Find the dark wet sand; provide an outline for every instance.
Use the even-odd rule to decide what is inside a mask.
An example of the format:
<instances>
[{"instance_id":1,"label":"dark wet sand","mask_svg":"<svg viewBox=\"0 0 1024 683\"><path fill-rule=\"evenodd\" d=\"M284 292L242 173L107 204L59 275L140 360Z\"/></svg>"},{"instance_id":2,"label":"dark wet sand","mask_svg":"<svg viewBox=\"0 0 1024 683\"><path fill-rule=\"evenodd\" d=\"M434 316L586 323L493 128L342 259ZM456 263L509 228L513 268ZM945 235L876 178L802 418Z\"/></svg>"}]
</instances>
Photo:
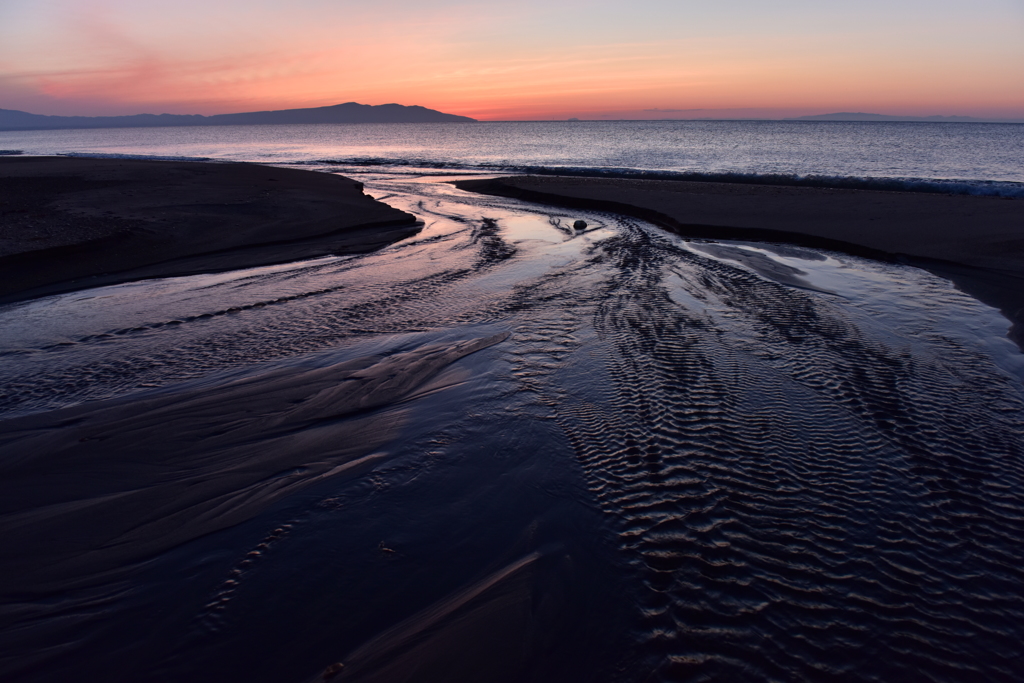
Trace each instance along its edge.
<instances>
[{"instance_id":1,"label":"dark wet sand","mask_svg":"<svg viewBox=\"0 0 1024 683\"><path fill-rule=\"evenodd\" d=\"M18 628L34 622L52 630L57 643L62 633L53 612L80 610L91 594L143 570L148 560L185 543L249 520L276 502L327 479L356 479L388 459L387 443L396 437L407 418L406 403L465 381L463 372L449 372L454 361L508 339L506 334L424 346L387 356L369 356L306 371L282 369L214 386L199 386L95 402L4 421L0 433L0 545L18 550L0 565L0 628L9 644ZM338 619L372 624L383 615L401 615L427 599L429 604L377 633L369 626L362 644L312 678L311 682L427 680L516 682L539 664L556 670L590 665L571 658L589 647L590 626L572 623L572 615L588 612L567 590L578 571L565 548L549 543L530 549L539 519L528 536L505 549L514 558L438 599L429 572L405 574L389 598L362 602L350 613L330 614L311 606L328 629ZM32 652L30 657L0 657L0 669L20 680L53 680L61 666ZM154 663L141 680L179 680L159 667L182 667L198 680L223 680L186 650L178 657ZM235 569L218 594L230 593L247 566L292 527L289 523L274 529ZM484 535L505 533L499 522L480 520ZM378 555L416 552L408 541L397 551L380 543ZM291 661L291 680L300 680L307 661ZM355 527L348 533L365 544L374 532ZM603 601L602 616L616 615L620 606ZM430 562L462 563L460 557L436 557L430 552ZM217 607L207 603L207 621ZM257 627L254 638L267 635Z\"/></svg>"},{"instance_id":2,"label":"dark wet sand","mask_svg":"<svg viewBox=\"0 0 1024 683\"><path fill-rule=\"evenodd\" d=\"M610 276L566 280L557 271L532 294L511 290L505 303L490 302L486 319L517 320L510 334L440 342L313 367L285 365L230 381L206 380L4 420L0 428L0 545L17 549L0 568L0 628L8 643L7 680L85 679L112 661L116 680L502 681L630 680L648 671L591 635L637 640L665 665L648 680L696 678L699 666L719 681L738 671L847 671L845 661L887 660L863 646L909 631L928 665L957 629L976 637L993 613L1012 625L1017 603L993 608L988 595L1012 595L1014 549L1021 534L1011 491L1017 482L1016 397L966 354L949 356L956 376L867 338L823 296L819 307L801 291L778 286L796 274L753 259L751 269L777 268L763 281L731 266L702 271L721 285L771 353L765 361L730 343L661 293L659 273L635 279L637 261L657 262L661 242L623 222L625 239L597 247ZM339 521L278 557L278 574L249 569L291 529L292 515L275 517L264 535L217 536L329 478L356 479L383 464L404 427L427 419L439 425L429 440L408 442L424 454L365 486L358 496L322 499ZM402 292L384 286L378 300L346 302L347 292L308 313L337 309L334 324L359 306L378 322L372 334L402 333L424 319L433 327L467 325L464 309L445 311L446 299L481 308L480 288L450 298L418 276ZM452 366L462 358L507 343L522 404L499 383L466 391L480 406L465 416L473 431L444 428L443 403L415 405L418 399L466 386L472 368ZM497 233L495 219L485 219L449 252L464 257L440 273L486 269L517 254ZM583 346L578 365L610 366L607 403L593 401L586 387L551 370L570 365L588 324L616 351L605 357ZM165 580L183 604L178 613L102 604L108 593L133 580L155 592ZM628 572L592 549L621 522ZM981 641L1012 653L1012 628L993 618ZM801 641L837 631L823 658L807 657ZM590 488L551 475L557 468L582 466ZM817 390L773 392L795 375ZM74 651L83 632L104 630L112 634L85 641L88 652ZM123 646L113 627L147 636ZM200 598L217 570L224 574L207 603ZM166 557L189 542L188 559L176 564ZM615 601L643 609L639 625ZM728 254L729 245L699 244L700 251ZM979 422L991 403L1004 417ZM521 469L495 465L524 454ZM276 334L299 337L306 328L278 328ZM903 568L939 564L934 575ZM952 651L955 664L979 657ZM924 613L946 616L933 626ZM450 447L453 459L432 461Z\"/></svg>"},{"instance_id":3,"label":"dark wet sand","mask_svg":"<svg viewBox=\"0 0 1024 683\"><path fill-rule=\"evenodd\" d=\"M788 242L875 258L904 261L950 279L965 292L998 309L1012 322L1011 338L1024 345L1024 201L990 197L701 182L545 176L520 176L455 182L460 189L561 206L612 211L641 218L682 235L697 238Z\"/></svg>"},{"instance_id":4,"label":"dark wet sand","mask_svg":"<svg viewBox=\"0 0 1024 683\"><path fill-rule=\"evenodd\" d=\"M324 478L362 470L381 455L373 452L393 437L404 416L396 406L402 399L440 388L429 382L457 359L507 339L508 333L449 344L435 344L385 357L372 356L305 372L282 370L217 386L96 402L4 421L0 433L0 448L5 454L0 470L0 545L19 551L2 564L0 595L4 600L91 584L132 568L139 561L197 537L242 522L279 499Z\"/></svg>"},{"instance_id":5,"label":"dark wet sand","mask_svg":"<svg viewBox=\"0 0 1024 683\"><path fill-rule=\"evenodd\" d=\"M419 230L415 217L364 195L361 184L341 176L251 164L50 157L0 157L0 303L132 280L237 269L327 255L366 252L411 235Z\"/></svg>"}]
</instances>

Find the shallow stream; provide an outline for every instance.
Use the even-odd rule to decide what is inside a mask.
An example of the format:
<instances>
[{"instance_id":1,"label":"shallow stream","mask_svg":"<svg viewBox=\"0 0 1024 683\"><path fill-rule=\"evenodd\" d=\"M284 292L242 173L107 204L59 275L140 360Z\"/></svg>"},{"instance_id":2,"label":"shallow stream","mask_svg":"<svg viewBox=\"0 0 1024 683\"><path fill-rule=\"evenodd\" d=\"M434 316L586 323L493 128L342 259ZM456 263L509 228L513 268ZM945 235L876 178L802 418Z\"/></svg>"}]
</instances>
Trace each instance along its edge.
<instances>
[{"instance_id":1,"label":"shallow stream","mask_svg":"<svg viewBox=\"0 0 1024 683\"><path fill-rule=\"evenodd\" d=\"M1024 357L1006 337L1007 320L938 277L914 268L784 245L688 241L638 220L594 212L571 212L465 193L437 179L380 174L361 177L368 193L425 221L422 233L379 252L217 274L140 282L64 295L0 308L0 424L0 442L29 464L7 467L11 491L46 486L39 472L68 473L68 501L29 493L2 506L8 527L49 523L42 507L83 516L78 555L61 556L35 534L36 584L15 587L2 619L4 680L263 681L424 680L829 680L1020 680L1024 673ZM181 523L115 526L114 513L86 515L125 494L169 502ZM296 417L296 406L343 400L322 387L354 380L379 383L343 413ZM170 450L159 468L146 469L144 453L96 469L102 451L126 453L156 435ZM287 449L290 460L243 481L226 476ZM199 474L228 482L209 494L195 488ZM191 428L196 434L176 461L173 439ZM52 462L30 440L62 444ZM90 577L71 589L55 591L70 575ZM20 537L8 534L6 551L19 554ZM223 433L248 424L229 444Z\"/></svg>"}]
</instances>

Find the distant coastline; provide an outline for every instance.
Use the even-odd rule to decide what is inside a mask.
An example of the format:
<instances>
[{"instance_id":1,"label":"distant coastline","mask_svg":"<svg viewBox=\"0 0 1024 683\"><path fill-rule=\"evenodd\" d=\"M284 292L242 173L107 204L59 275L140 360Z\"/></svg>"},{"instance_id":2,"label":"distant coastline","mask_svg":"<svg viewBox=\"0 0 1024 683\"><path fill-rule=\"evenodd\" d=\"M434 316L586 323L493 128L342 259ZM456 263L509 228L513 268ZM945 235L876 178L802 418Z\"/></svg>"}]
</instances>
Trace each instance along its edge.
<instances>
[{"instance_id":1,"label":"distant coastline","mask_svg":"<svg viewBox=\"0 0 1024 683\"><path fill-rule=\"evenodd\" d=\"M862 121L867 122L872 121L895 122L948 122L959 123L966 122L989 123L1024 123L1024 119L993 119L964 116L944 116L940 115L924 116L904 116L857 112L838 112L834 113L787 118L782 120L797 121Z\"/></svg>"},{"instance_id":2,"label":"distant coastline","mask_svg":"<svg viewBox=\"0 0 1024 683\"><path fill-rule=\"evenodd\" d=\"M0 131L111 128L288 124L335 123L429 123L444 122L459 123L476 122L472 118L442 112L415 105L409 106L396 104L370 105L349 102L342 104L322 107L214 115L143 114L126 116L48 116L14 110L0 109Z\"/></svg>"},{"instance_id":3,"label":"distant coastline","mask_svg":"<svg viewBox=\"0 0 1024 683\"><path fill-rule=\"evenodd\" d=\"M730 116L720 116L673 118L645 118L641 119L631 118L613 119L609 118L581 119L576 117L555 120L562 122L608 122L667 121L671 122L688 121L772 121L795 122L805 121L844 122L923 122L956 123L1004 123L1019 124L1024 123L1024 118L983 118L957 115L905 116L858 112L838 112L826 114L779 118ZM531 122L545 122L550 120L539 119Z\"/></svg>"}]
</instances>

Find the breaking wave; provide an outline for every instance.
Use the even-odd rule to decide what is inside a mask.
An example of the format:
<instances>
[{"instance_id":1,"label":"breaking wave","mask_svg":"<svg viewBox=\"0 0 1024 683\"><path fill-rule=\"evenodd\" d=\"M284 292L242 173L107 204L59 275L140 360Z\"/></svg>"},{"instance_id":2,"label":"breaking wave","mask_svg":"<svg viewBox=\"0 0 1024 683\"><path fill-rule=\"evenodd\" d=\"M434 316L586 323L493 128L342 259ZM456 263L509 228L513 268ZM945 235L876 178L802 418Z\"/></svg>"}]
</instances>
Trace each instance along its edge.
<instances>
[{"instance_id":1,"label":"breaking wave","mask_svg":"<svg viewBox=\"0 0 1024 683\"><path fill-rule=\"evenodd\" d=\"M59 156L82 158L111 159L132 159L145 160L168 161L194 161L211 162L216 160L206 157L186 156L164 155L151 155L119 153L102 153L73 152L60 154Z\"/></svg>"}]
</instances>

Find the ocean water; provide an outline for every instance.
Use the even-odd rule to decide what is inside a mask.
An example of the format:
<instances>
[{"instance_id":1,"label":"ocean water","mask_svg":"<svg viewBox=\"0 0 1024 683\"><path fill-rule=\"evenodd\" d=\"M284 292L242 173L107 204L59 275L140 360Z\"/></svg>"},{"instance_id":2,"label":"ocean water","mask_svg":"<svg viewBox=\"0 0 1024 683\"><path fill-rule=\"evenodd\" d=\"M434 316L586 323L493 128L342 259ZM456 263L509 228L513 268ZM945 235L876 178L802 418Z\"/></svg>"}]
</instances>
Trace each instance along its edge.
<instances>
[{"instance_id":1,"label":"ocean water","mask_svg":"<svg viewBox=\"0 0 1024 683\"><path fill-rule=\"evenodd\" d=\"M0 147L36 154L137 155L154 157L246 161L279 164L328 164L344 174L374 169L416 173L461 170L492 173L541 172L575 172L652 177L697 177L762 182L782 182L1015 196L1024 196L1024 124L729 121L636 121L628 122L505 122L462 124L317 125L0 132Z\"/></svg>"},{"instance_id":2,"label":"ocean water","mask_svg":"<svg viewBox=\"0 0 1024 683\"><path fill-rule=\"evenodd\" d=\"M725 173L763 181L890 182L932 191L1019 192L1022 125L685 122L161 129L0 134L0 146L33 152L261 161L357 176L371 195L421 218L422 232L375 253L98 288L0 307L0 542L11 570L0 581L0 678L12 681L505 681L1020 681L1024 671L1024 356L1006 337L1007 319L926 270L790 245L689 240L615 213L559 209L463 192L445 181L457 176L547 168L626 173Z\"/></svg>"}]
</instances>

